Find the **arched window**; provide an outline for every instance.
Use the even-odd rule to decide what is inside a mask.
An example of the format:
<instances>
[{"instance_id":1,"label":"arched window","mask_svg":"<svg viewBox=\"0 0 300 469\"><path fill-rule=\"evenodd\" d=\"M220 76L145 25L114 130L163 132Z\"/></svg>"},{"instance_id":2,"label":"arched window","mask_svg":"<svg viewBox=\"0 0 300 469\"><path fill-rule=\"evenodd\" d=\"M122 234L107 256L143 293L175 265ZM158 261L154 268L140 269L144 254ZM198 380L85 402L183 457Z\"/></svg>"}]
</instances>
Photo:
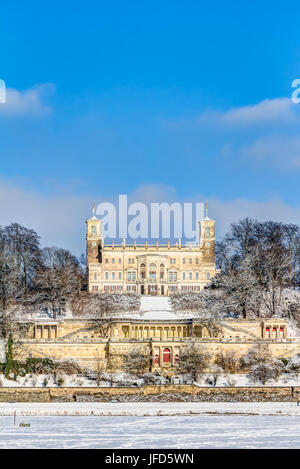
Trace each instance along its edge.
<instances>
[{"instance_id":1,"label":"arched window","mask_svg":"<svg viewBox=\"0 0 300 469\"><path fill-rule=\"evenodd\" d=\"M169 348L164 348L163 351L163 363L170 363L171 361L171 352Z\"/></svg>"},{"instance_id":2,"label":"arched window","mask_svg":"<svg viewBox=\"0 0 300 469\"><path fill-rule=\"evenodd\" d=\"M186 276L185 272L182 272L182 280L185 280L186 278Z\"/></svg>"},{"instance_id":3,"label":"arched window","mask_svg":"<svg viewBox=\"0 0 300 469\"><path fill-rule=\"evenodd\" d=\"M97 234L97 230L96 226L92 225L91 227L92 235L96 235Z\"/></svg>"},{"instance_id":4,"label":"arched window","mask_svg":"<svg viewBox=\"0 0 300 469\"><path fill-rule=\"evenodd\" d=\"M164 264L160 264L160 279L164 279Z\"/></svg>"},{"instance_id":5,"label":"arched window","mask_svg":"<svg viewBox=\"0 0 300 469\"><path fill-rule=\"evenodd\" d=\"M192 272L189 272L189 280L192 280Z\"/></svg>"},{"instance_id":6,"label":"arched window","mask_svg":"<svg viewBox=\"0 0 300 469\"><path fill-rule=\"evenodd\" d=\"M141 279L145 279L146 273L146 268L144 263L143 262L140 266L140 275Z\"/></svg>"},{"instance_id":7,"label":"arched window","mask_svg":"<svg viewBox=\"0 0 300 469\"><path fill-rule=\"evenodd\" d=\"M199 280L199 272L196 272L195 275L195 280Z\"/></svg>"},{"instance_id":8,"label":"arched window","mask_svg":"<svg viewBox=\"0 0 300 469\"><path fill-rule=\"evenodd\" d=\"M159 365L159 355L157 354L155 354L154 360L154 364L157 365Z\"/></svg>"},{"instance_id":9,"label":"arched window","mask_svg":"<svg viewBox=\"0 0 300 469\"><path fill-rule=\"evenodd\" d=\"M152 262L149 266L149 277L151 280L155 280L156 278L156 265L153 263Z\"/></svg>"},{"instance_id":10,"label":"arched window","mask_svg":"<svg viewBox=\"0 0 300 469\"><path fill-rule=\"evenodd\" d=\"M177 354L175 354L174 358L175 364L178 364L179 360L179 355Z\"/></svg>"},{"instance_id":11,"label":"arched window","mask_svg":"<svg viewBox=\"0 0 300 469\"><path fill-rule=\"evenodd\" d=\"M206 237L209 237L210 235L210 228L206 227L205 231Z\"/></svg>"}]
</instances>

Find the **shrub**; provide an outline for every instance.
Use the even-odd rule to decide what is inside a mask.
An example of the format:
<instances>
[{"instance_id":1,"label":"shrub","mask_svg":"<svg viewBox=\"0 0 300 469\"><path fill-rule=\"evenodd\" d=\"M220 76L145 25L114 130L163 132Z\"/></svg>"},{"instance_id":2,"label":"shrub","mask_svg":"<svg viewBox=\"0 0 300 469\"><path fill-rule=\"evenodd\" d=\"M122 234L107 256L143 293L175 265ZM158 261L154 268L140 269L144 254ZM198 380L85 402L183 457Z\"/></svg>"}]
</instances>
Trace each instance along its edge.
<instances>
[{"instance_id":1,"label":"shrub","mask_svg":"<svg viewBox=\"0 0 300 469\"><path fill-rule=\"evenodd\" d=\"M254 382L254 383L259 382L265 385L267 381L271 380L276 379L277 373L276 367L273 364L261 362L251 366L249 374L250 379Z\"/></svg>"},{"instance_id":2,"label":"shrub","mask_svg":"<svg viewBox=\"0 0 300 469\"><path fill-rule=\"evenodd\" d=\"M241 368L241 360L240 358L235 351L230 350L225 352L222 351L216 355L215 364L221 368L225 373L237 373Z\"/></svg>"},{"instance_id":3,"label":"shrub","mask_svg":"<svg viewBox=\"0 0 300 469\"><path fill-rule=\"evenodd\" d=\"M48 383L48 379L46 378L45 377L42 383L42 386L45 387L46 387Z\"/></svg>"},{"instance_id":4,"label":"shrub","mask_svg":"<svg viewBox=\"0 0 300 469\"><path fill-rule=\"evenodd\" d=\"M150 370L151 362L150 355L149 351L145 351L145 350L138 347L134 348L136 349L131 350L128 354L124 356L123 363L124 370L129 373L140 375Z\"/></svg>"},{"instance_id":5,"label":"shrub","mask_svg":"<svg viewBox=\"0 0 300 469\"><path fill-rule=\"evenodd\" d=\"M57 386L60 387L64 384L65 380L63 377L59 377L56 382Z\"/></svg>"},{"instance_id":6,"label":"shrub","mask_svg":"<svg viewBox=\"0 0 300 469\"><path fill-rule=\"evenodd\" d=\"M194 344L187 346L184 351L180 354L178 364L178 369L180 373L190 373L195 381L199 373L203 373L208 366L211 358L211 356L205 347L201 347L197 348Z\"/></svg>"},{"instance_id":7,"label":"shrub","mask_svg":"<svg viewBox=\"0 0 300 469\"><path fill-rule=\"evenodd\" d=\"M253 366L258 364L262 364L273 363L273 358L271 352L270 352L268 344L265 344L259 343L254 345L253 345L246 355L242 358L241 363L242 361L242 366L249 369Z\"/></svg>"},{"instance_id":8,"label":"shrub","mask_svg":"<svg viewBox=\"0 0 300 469\"><path fill-rule=\"evenodd\" d=\"M68 375L78 374L82 371L80 366L75 361L71 360L65 360L61 361L57 361L53 363L53 367L52 368L55 372L56 373L62 373Z\"/></svg>"}]
</instances>

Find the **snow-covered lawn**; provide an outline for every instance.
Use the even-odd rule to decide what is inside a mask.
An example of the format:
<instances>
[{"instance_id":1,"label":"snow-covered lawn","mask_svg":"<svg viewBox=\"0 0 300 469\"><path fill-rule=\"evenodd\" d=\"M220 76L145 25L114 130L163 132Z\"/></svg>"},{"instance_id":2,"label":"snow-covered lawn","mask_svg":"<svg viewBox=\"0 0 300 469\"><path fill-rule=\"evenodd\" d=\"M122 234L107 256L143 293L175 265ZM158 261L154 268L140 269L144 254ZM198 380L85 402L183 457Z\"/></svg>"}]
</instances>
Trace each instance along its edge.
<instances>
[{"instance_id":1,"label":"snow-covered lawn","mask_svg":"<svg viewBox=\"0 0 300 469\"><path fill-rule=\"evenodd\" d=\"M13 417L0 417L0 448L95 448L126 449L151 448L155 449L164 448L282 448L300 448L300 432L299 417L287 416L205 416L142 417L99 417L95 416L83 417L30 417L18 418L14 428ZM18 427L20 422L30 423L30 427Z\"/></svg>"},{"instance_id":2,"label":"snow-covered lawn","mask_svg":"<svg viewBox=\"0 0 300 469\"><path fill-rule=\"evenodd\" d=\"M141 308L140 306L141 311L172 311L172 307L168 297L150 296L142 296L141 299Z\"/></svg>"},{"instance_id":3,"label":"snow-covered lawn","mask_svg":"<svg viewBox=\"0 0 300 469\"><path fill-rule=\"evenodd\" d=\"M60 402L58 403L0 403L0 416L4 416L13 415L14 411L19 416L87 416L91 415L98 416L158 416L201 415L228 415L232 414L243 415L273 415L300 416L300 405L298 406L296 402L128 402L124 403L114 402L68 402L64 403Z\"/></svg>"}]
</instances>

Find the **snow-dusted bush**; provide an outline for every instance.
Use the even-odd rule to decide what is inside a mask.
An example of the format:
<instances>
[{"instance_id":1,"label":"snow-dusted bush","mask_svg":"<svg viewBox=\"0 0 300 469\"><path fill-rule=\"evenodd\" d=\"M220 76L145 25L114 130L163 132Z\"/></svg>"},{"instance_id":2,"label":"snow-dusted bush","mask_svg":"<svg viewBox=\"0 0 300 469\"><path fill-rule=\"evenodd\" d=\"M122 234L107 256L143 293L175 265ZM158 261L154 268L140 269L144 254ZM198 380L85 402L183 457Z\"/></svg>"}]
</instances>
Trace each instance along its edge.
<instances>
[{"instance_id":1,"label":"snow-dusted bush","mask_svg":"<svg viewBox=\"0 0 300 469\"><path fill-rule=\"evenodd\" d=\"M300 373L300 357L299 355L295 355L297 356L294 356L289 359L287 359L284 367L284 373L287 373L291 375L294 375L297 380L298 380Z\"/></svg>"},{"instance_id":2,"label":"snow-dusted bush","mask_svg":"<svg viewBox=\"0 0 300 469\"><path fill-rule=\"evenodd\" d=\"M197 348L194 344L189 344L182 352L179 357L178 366L178 371L181 373L188 373L192 375L195 381L199 373L203 373L208 366L211 360L211 356L205 347L201 347Z\"/></svg>"},{"instance_id":3,"label":"snow-dusted bush","mask_svg":"<svg viewBox=\"0 0 300 469\"><path fill-rule=\"evenodd\" d=\"M229 387L234 387L237 383L237 381L231 376L227 376L226 379L226 385Z\"/></svg>"},{"instance_id":4,"label":"snow-dusted bush","mask_svg":"<svg viewBox=\"0 0 300 469\"><path fill-rule=\"evenodd\" d=\"M38 381L36 376L34 374L31 379L31 383L34 388L37 384L37 380Z\"/></svg>"},{"instance_id":5,"label":"snow-dusted bush","mask_svg":"<svg viewBox=\"0 0 300 469\"><path fill-rule=\"evenodd\" d=\"M265 385L267 381L274 380L278 379L278 370L279 370L276 364L275 363L261 362L251 366L249 373L249 379L255 383L259 382Z\"/></svg>"},{"instance_id":6,"label":"snow-dusted bush","mask_svg":"<svg viewBox=\"0 0 300 469\"><path fill-rule=\"evenodd\" d=\"M241 359L239 355L234 351L233 350L230 350L226 351L222 351L217 354L215 360L215 364L221 368L225 373L236 373L240 370L241 366Z\"/></svg>"},{"instance_id":7,"label":"snow-dusted bush","mask_svg":"<svg viewBox=\"0 0 300 469\"><path fill-rule=\"evenodd\" d=\"M65 384L65 380L64 376L57 376L56 381L57 386L59 387L63 386L64 382Z\"/></svg>"},{"instance_id":8,"label":"snow-dusted bush","mask_svg":"<svg viewBox=\"0 0 300 469\"><path fill-rule=\"evenodd\" d=\"M169 381L167 379L162 376L160 376L162 375L158 372L149 373L144 373L141 377L143 380L144 384L155 385L165 384Z\"/></svg>"},{"instance_id":9,"label":"snow-dusted bush","mask_svg":"<svg viewBox=\"0 0 300 469\"><path fill-rule=\"evenodd\" d=\"M170 299L171 304L174 311L193 311L197 312L197 317L205 319L218 318L223 316L224 311L222 299L221 294L218 290L213 290L207 289L200 292L178 292L172 295Z\"/></svg>"},{"instance_id":10,"label":"snow-dusted bush","mask_svg":"<svg viewBox=\"0 0 300 469\"><path fill-rule=\"evenodd\" d=\"M53 364L53 368L51 369L55 370L55 373L59 373L68 375L72 375L76 374L81 373L81 368L79 364L75 360L69 359L71 360L65 360L55 361Z\"/></svg>"},{"instance_id":11,"label":"snow-dusted bush","mask_svg":"<svg viewBox=\"0 0 300 469\"><path fill-rule=\"evenodd\" d=\"M111 385L120 386L140 386L144 384L142 377L139 377L135 374L133 374L125 372L114 372L110 373L106 372L102 372L101 375L101 381L104 382L110 383Z\"/></svg>"},{"instance_id":12,"label":"snow-dusted bush","mask_svg":"<svg viewBox=\"0 0 300 469\"><path fill-rule=\"evenodd\" d=\"M140 347L137 347L129 351L129 353L124 356L123 361L123 366L126 371L133 374L140 375L148 371L149 371L151 364L151 360L149 351L147 351Z\"/></svg>"},{"instance_id":13,"label":"snow-dusted bush","mask_svg":"<svg viewBox=\"0 0 300 469\"><path fill-rule=\"evenodd\" d=\"M43 388L44 387L47 387L48 383L48 379L45 377L42 383Z\"/></svg>"},{"instance_id":14,"label":"snow-dusted bush","mask_svg":"<svg viewBox=\"0 0 300 469\"><path fill-rule=\"evenodd\" d=\"M270 352L268 344L258 343L252 346L246 355L243 356L241 360L243 366L247 368L249 368L255 365L257 365L261 363L265 364L273 362L273 358L271 352Z\"/></svg>"},{"instance_id":15,"label":"snow-dusted bush","mask_svg":"<svg viewBox=\"0 0 300 469\"><path fill-rule=\"evenodd\" d=\"M107 315L112 315L116 313L132 311L139 311L140 309L141 295L134 293L85 293L76 298L74 298L71 306L73 314L76 315L91 317L96 318L100 316L103 317L107 317Z\"/></svg>"}]
</instances>

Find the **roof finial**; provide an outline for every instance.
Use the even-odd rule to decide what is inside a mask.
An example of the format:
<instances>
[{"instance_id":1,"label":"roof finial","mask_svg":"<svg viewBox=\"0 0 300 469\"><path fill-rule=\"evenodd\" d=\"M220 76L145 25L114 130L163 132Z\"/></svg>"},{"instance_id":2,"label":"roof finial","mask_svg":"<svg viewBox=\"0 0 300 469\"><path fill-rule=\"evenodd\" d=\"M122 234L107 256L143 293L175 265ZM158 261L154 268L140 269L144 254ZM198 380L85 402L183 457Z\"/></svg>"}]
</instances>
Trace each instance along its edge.
<instances>
[{"instance_id":1,"label":"roof finial","mask_svg":"<svg viewBox=\"0 0 300 469\"><path fill-rule=\"evenodd\" d=\"M95 216L95 201L93 201L93 216Z\"/></svg>"},{"instance_id":2,"label":"roof finial","mask_svg":"<svg viewBox=\"0 0 300 469\"><path fill-rule=\"evenodd\" d=\"M205 217L208 217L208 204L206 199L205 204Z\"/></svg>"}]
</instances>

